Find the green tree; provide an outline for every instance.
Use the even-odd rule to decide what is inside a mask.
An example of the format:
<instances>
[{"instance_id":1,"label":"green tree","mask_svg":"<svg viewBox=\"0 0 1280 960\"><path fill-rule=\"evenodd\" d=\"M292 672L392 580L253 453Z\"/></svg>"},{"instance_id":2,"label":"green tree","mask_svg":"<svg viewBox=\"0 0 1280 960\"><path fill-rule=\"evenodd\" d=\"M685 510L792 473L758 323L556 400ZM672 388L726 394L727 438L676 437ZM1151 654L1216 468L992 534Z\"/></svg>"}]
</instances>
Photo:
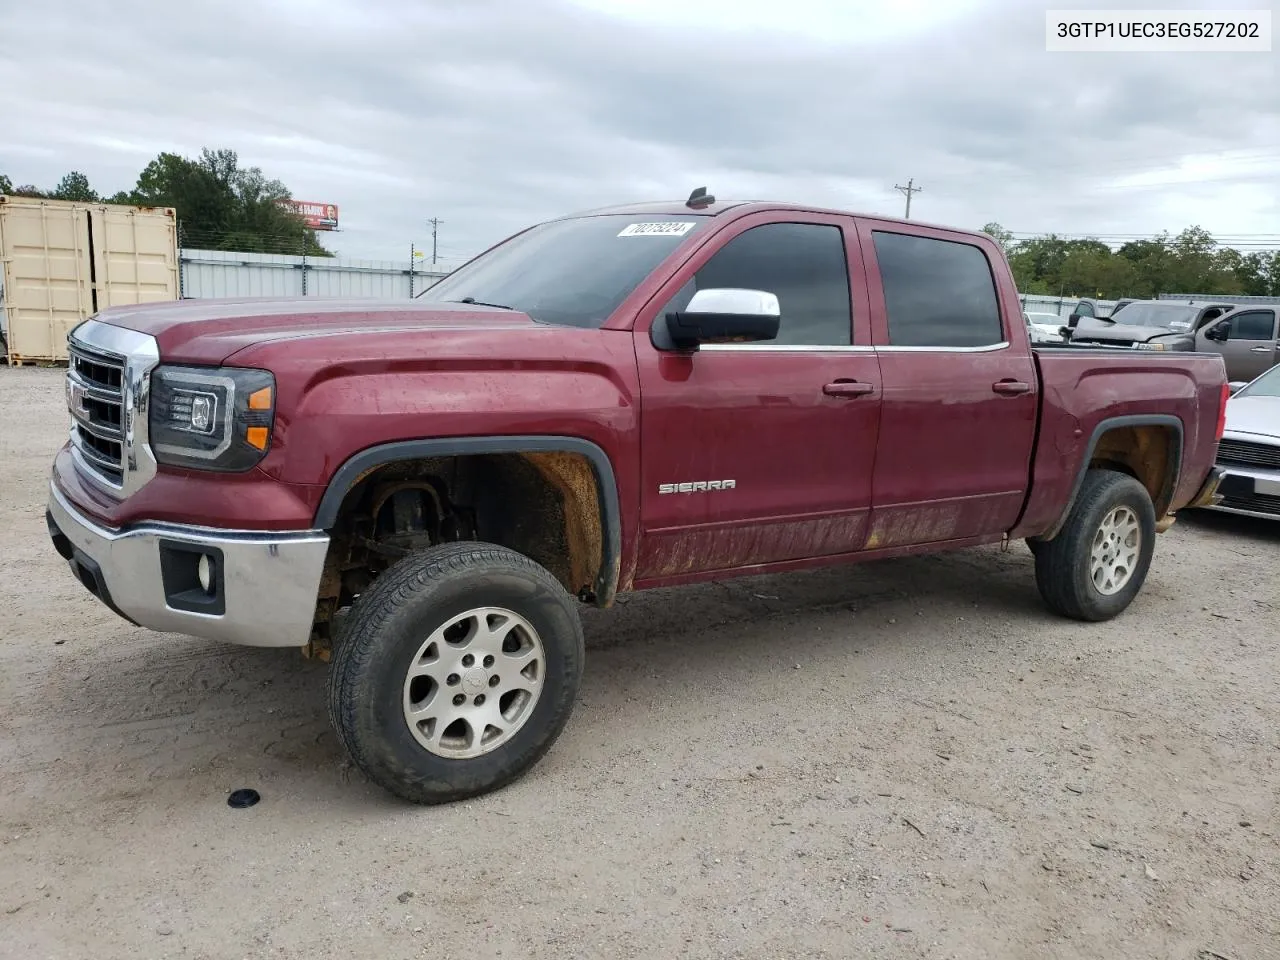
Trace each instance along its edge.
<instances>
[{"instance_id":1,"label":"green tree","mask_svg":"<svg viewBox=\"0 0 1280 960\"><path fill-rule=\"evenodd\" d=\"M0 195L11 195L13 192L13 185L11 179L6 175L0 173Z\"/></svg>"},{"instance_id":2,"label":"green tree","mask_svg":"<svg viewBox=\"0 0 1280 960\"><path fill-rule=\"evenodd\" d=\"M257 167L241 168L235 151L206 149L194 160L170 153L162 153L141 172L134 190L124 197L128 202L140 205L169 206L177 209L185 245L229 250L330 256L300 216L285 205L291 193L281 181L269 178Z\"/></svg>"},{"instance_id":3,"label":"green tree","mask_svg":"<svg viewBox=\"0 0 1280 960\"><path fill-rule=\"evenodd\" d=\"M986 223L982 228L982 232L992 237L1008 256L1015 244L1014 237L1012 233L1004 228L996 221Z\"/></svg>"},{"instance_id":4,"label":"green tree","mask_svg":"<svg viewBox=\"0 0 1280 960\"><path fill-rule=\"evenodd\" d=\"M92 188L86 175L78 171L71 171L62 178L54 189L48 195L50 199L87 202L97 202L101 199Z\"/></svg>"}]
</instances>

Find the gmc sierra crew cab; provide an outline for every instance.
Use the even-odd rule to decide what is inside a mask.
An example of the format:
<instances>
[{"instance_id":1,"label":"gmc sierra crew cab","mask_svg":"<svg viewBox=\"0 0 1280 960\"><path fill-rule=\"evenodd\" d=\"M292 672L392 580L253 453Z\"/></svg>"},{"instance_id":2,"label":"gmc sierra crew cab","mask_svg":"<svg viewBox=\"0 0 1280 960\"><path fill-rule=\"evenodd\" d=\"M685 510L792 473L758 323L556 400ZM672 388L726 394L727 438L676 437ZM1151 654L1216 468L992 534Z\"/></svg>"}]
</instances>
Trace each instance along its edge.
<instances>
[{"instance_id":1,"label":"gmc sierra crew cab","mask_svg":"<svg viewBox=\"0 0 1280 960\"><path fill-rule=\"evenodd\" d=\"M687 201L602 209L543 223L505 240L412 300L196 300L105 309L73 330L66 384L72 435L53 463L47 519L53 544L85 586L120 616L143 627L239 644L298 647L329 662L330 718L352 759L374 781L410 802L445 802L493 790L525 773L554 742L574 706L585 658L577 604L611 605L619 592L1027 539L1042 600L1063 616L1099 622L1123 612L1145 581L1157 535L1182 508L1213 503L1227 389L1221 357L1030 345L1016 289L1000 248L982 233L792 205L718 202L698 191Z\"/></svg>"}]
</instances>

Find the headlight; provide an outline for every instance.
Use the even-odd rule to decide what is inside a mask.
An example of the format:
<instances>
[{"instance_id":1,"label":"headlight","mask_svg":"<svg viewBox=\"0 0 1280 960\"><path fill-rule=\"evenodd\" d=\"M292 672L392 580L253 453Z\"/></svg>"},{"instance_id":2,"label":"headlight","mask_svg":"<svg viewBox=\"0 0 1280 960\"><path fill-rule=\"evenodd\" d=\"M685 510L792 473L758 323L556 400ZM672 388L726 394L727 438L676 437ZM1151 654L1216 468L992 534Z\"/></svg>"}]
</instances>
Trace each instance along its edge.
<instances>
[{"instance_id":1,"label":"headlight","mask_svg":"<svg viewBox=\"0 0 1280 960\"><path fill-rule=\"evenodd\" d=\"M274 418L274 378L270 372L255 369L160 366L151 375L149 426L151 444L158 463L177 466L220 471L244 471L258 463L268 450Z\"/></svg>"},{"instance_id":2,"label":"headlight","mask_svg":"<svg viewBox=\"0 0 1280 960\"><path fill-rule=\"evenodd\" d=\"M1192 338L1185 335L1174 335L1157 337L1145 342L1136 343L1132 346L1136 349L1162 351L1194 351L1194 342Z\"/></svg>"}]
</instances>

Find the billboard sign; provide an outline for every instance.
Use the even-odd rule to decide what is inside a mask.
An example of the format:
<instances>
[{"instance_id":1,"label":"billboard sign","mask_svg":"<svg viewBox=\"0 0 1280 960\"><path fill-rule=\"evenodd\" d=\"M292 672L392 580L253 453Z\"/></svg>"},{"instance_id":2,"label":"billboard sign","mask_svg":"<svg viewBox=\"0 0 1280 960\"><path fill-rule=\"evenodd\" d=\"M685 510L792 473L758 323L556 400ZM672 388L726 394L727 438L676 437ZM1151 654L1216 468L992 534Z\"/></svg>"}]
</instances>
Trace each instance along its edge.
<instances>
[{"instance_id":1,"label":"billboard sign","mask_svg":"<svg viewBox=\"0 0 1280 960\"><path fill-rule=\"evenodd\" d=\"M288 200L288 204L297 214L303 218L308 228L315 230L325 230L330 231L338 229L338 207L333 204L294 200Z\"/></svg>"}]
</instances>

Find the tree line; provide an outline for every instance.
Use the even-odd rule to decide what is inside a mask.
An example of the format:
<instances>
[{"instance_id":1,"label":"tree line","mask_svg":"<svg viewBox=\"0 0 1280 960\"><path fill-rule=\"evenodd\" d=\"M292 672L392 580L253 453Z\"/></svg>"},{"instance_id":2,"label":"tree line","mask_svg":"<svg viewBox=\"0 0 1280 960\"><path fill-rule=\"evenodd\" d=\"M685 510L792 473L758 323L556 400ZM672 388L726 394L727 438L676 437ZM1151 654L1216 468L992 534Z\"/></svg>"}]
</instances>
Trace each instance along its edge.
<instances>
[{"instance_id":1,"label":"tree line","mask_svg":"<svg viewBox=\"0 0 1280 960\"><path fill-rule=\"evenodd\" d=\"M133 189L108 195L96 191L85 174L71 170L50 190L31 185L14 185L8 176L0 173L0 194L72 201L172 207L177 211L182 246L259 253L304 254L310 256L330 256L300 215L283 203L292 197L284 182L267 177L259 167L242 167L234 150L205 148L195 160L168 152L160 154L140 172Z\"/></svg>"},{"instance_id":2,"label":"tree line","mask_svg":"<svg viewBox=\"0 0 1280 960\"><path fill-rule=\"evenodd\" d=\"M1280 296L1280 250L1257 250L1245 252L1217 242L1207 230L1193 225L1174 236L1164 233L1152 238L1127 241L1116 248L1097 239L1066 239L1053 234L1018 241L998 223L989 223L982 228L1004 248L1020 293L1068 297L1156 299L1162 293L1202 293L1216 295Z\"/></svg>"}]
</instances>

